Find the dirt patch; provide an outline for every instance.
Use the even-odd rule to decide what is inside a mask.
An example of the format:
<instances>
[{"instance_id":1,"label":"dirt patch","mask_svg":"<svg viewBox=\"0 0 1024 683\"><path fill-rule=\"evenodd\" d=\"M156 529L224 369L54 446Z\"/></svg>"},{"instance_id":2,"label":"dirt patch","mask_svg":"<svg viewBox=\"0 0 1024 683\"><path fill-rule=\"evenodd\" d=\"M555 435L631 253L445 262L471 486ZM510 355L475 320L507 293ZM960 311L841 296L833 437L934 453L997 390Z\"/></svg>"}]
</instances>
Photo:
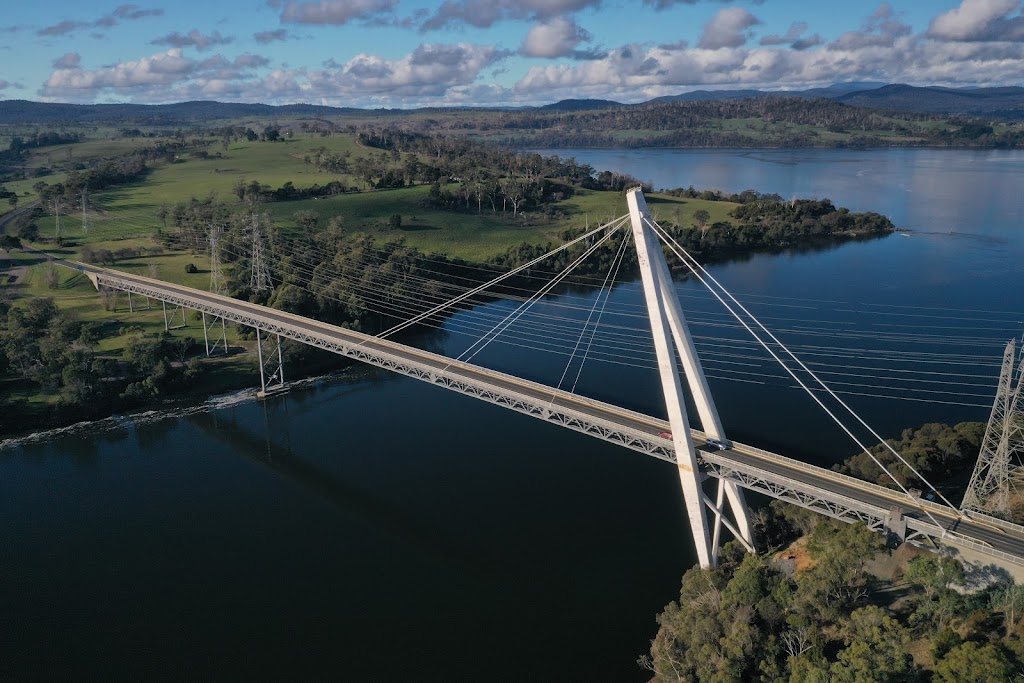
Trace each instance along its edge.
<instances>
[{"instance_id":1,"label":"dirt patch","mask_svg":"<svg viewBox=\"0 0 1024 683\"><path fill-rule=\"evenodd\" d=\"M807 548L807 537L802 537L795 541L788 547L776 553L773 559L783 572L791 577L797 572L804 570L814 565L814 561Z\"/></svg>"},{"instance_id":2,"label":"dirt patch","mask_svg":"<svg viewBox=\"0 0 1024 683\"><path fill-rule=\"evenodd\" d=\"M904 543L896 547L891 553L879 553L865 564L865 570L873 576L883 581L894 582L901 578L911 560L927 552L909 544Z\"/></svg>"}]
</instances>

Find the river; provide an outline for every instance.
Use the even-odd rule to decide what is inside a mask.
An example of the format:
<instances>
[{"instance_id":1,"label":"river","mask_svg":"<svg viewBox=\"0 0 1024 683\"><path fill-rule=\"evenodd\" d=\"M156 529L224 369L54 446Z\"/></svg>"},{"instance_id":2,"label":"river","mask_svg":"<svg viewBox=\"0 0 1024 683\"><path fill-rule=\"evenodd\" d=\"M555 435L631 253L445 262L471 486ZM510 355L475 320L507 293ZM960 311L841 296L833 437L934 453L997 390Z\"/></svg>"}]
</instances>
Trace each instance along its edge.
<instances>
[{"instance_id":1,"label":"river","mask_svg":"<svg viewBox=\"0 0 1024 683\"><path fill-rule=\"evenodd\" d=\"M654 615L677 594L680 575L694 560L674 471L664 463L449 392L371 369L359 367L338 377L304 382L285 395L260 403L245 393L216 398L203 405L106 420L5 443L0 448L0 678L80 677L131 678L338 676L356 680L646 680L635 662L657 630ZM886 437L925 421L986 420L1003 343L1024 330L1019 284L1024 258L1024 222L1018 188L1024 169L1024 153L921 150L841 151L554 150L597 167L629 172L660 187L751 188L788 197L830 197L838 205L884 213L912 234L761 256L715 265L710 271L821 372L868 422ZM826 465L854 452L855 447L745 339L695 282L679 281L678 289L697 337L728 434ZM578 392L661 414L648 343L641 338L640 286L626 281L613 289L603 322L606 329L579 376ZM568 333L565 318L585 319L594 307L595 292L571 291L552 298L474 359L482 364L557 384L568 357L539 351ZM455 316L420 342L456 356L513 305L501 300Z\"/></svg>"}]
</instances>

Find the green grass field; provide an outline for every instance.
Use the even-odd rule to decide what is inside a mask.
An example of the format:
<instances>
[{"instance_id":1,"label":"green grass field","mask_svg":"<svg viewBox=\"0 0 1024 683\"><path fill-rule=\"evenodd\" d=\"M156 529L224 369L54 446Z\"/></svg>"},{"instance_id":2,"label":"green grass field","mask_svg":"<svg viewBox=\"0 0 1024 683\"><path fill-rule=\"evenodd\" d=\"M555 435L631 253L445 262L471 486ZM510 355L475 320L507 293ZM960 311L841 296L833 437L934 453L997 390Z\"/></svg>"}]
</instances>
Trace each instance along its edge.
<instances>
[{"instance_id":1,"label":"green grass field","mask_svg":"<svg viewBox=\"0 0 1024 683\"><path fill-rule=\"evenodd\" d=\"M400 189L357 192L316 199L270 202L260 205L260 209L269 212L276 226L287 231L296 227L293 215L300 210L319 213L321 227L335 216L341 216L347 232L369 234L380 240L400 240L425 252L438 252L470 260L483 261L522 243L541 244L559 241L558 235L566 229L596 225L626 213L625 198L618 193L581 190L576 195L555 205L563 217L551 218L536 210L514 217L485 205L482 211L450 211L424 206L430 187L423 185ZM77 248L84 244L113 249L139 245L152 246L151 236L163 225L157 214L160 208L215 194L219 200L241 207L232 191L239 179L255 180L275 188L291 181L296 187L326 184L339 176L318 172L303 159L323 147L334 153L349 151L353 158L380 151L361 148L350 135L300 136L280 143L246 142L233 144L225 151L217 144L210 148L211 154L223 156L202 159L187 155L173 163L156 167L143 181L93 195L87 217L90 229L83 233L81 210L69 206L61 221L61 235L76 247L67 255L77 257ZM714 220L725 220L732 206L718 202L651 197L652 208L662 219L686 225L692 223L693 211L706 209ZM165 277L177 279L188 259L171 265L169 256L134 259L142 269L155 262ZM56 233L56 218L49 214L37 221L43 237L52 238ZM402 217L401 229L389 228L389 218L396 213ZM86 147L99 155L101 143L87 142L74 146ZM342 177L345 186L358 185L354 179ZM17 191L25 181L7 186Z\"/></svg>"}]
</instances>

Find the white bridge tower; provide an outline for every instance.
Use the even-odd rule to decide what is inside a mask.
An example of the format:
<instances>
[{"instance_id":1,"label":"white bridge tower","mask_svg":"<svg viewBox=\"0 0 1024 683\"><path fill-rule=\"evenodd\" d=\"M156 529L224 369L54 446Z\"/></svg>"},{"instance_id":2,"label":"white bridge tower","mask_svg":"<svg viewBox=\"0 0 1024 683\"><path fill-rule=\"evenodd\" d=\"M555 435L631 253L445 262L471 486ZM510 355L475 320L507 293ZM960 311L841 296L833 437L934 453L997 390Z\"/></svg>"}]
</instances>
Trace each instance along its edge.
<instances>
[{"instance_id":1,"label":"white bridge tower","mask_svg":"<svg viewBox=\"0 0 1024 683\"><path fill-rule=\"evenodd\" d=\"M742 489L733 482L719 478L717 496L714 501L705 493L695 445L687 415L676 354L681 360L692 397L710 447L728 446L715 404L677 297L659 239L650 226L653 222L640 187L627 192L627 199L646 301L675 451L678 473L700 565L706 568L717 564L721 531L723 524L748 550L753 551L753 535ZM724 501L727 499L733 516L732 522L725 514ZM708 523L709 509L714 519L712 528Z\"/></svg>"}]
</instances>

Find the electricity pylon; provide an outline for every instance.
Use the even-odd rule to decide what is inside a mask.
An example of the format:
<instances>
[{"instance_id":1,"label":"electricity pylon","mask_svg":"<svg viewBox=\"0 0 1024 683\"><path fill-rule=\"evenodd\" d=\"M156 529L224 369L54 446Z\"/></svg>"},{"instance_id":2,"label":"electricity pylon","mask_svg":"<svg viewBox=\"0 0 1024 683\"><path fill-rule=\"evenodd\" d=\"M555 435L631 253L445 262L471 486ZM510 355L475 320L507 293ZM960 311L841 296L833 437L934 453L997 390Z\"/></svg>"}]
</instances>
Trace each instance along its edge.
<instances>
[{"instance_id":1,"label":"electricity pylon","mask_svg":"<svg viewBox=\"0 0 1024 683\"><path fill-rule=\"evenodd\" d=\"M1020 400L1024 378L1024 360L1019 365L1014 374L1015 354L1015 343L1012 339L1006 347L995 400L980 451L979 457L961 507L965 510L974 510L1008 518L1010 511L1010 495L1015 470L1020 468L1019 456L1024 455L1024 404Z\"/></svg>"},{"instance_id":2,"label":"electricity pylon","mask_svg":"<svg viewBox=\"0 0 1024 683\"><path fill-rule=\"evenodd\" d=\"M61 232L60 213L63 206L63 199L60 197L56 197L52 200L55 217L55 238L58 244L61 242Z\"/></svg>"},{"instance_id":3,"label":"electricity pylon","mask_svg":"<svg viewBox=\"0 0 1024 683\"><path fill-rule=\"evenodd\" d=\"M210 292L223 295L224 283L220 257L220 239L223 233L223 227L220 223L211 222L209 226L209 232L208 241L210 253Z\"/></svg>"},{"instance_id":4,"label":"electricity pylon","mask_svg":"<svg viewBox=\"0 0 1024 683\"><path fill-rule=\"evenodd\" d=\"M83 233L88 233L87 206L87 188L83 187L80 192L82 213L82 225Z\"/></svg>"},{"instance_id":5,"label":"electricity pylon","mask_svg":"<svg viewBox=\"0 0 1024 683\"><path fill-rule=\"evenodd\" d=\"M251 286L254 291L261 291L274 288L271 277L270 268L267 251L266 217L253 212L250 227L252 246L252 265Z\"/></svg>"}]
</instances>

